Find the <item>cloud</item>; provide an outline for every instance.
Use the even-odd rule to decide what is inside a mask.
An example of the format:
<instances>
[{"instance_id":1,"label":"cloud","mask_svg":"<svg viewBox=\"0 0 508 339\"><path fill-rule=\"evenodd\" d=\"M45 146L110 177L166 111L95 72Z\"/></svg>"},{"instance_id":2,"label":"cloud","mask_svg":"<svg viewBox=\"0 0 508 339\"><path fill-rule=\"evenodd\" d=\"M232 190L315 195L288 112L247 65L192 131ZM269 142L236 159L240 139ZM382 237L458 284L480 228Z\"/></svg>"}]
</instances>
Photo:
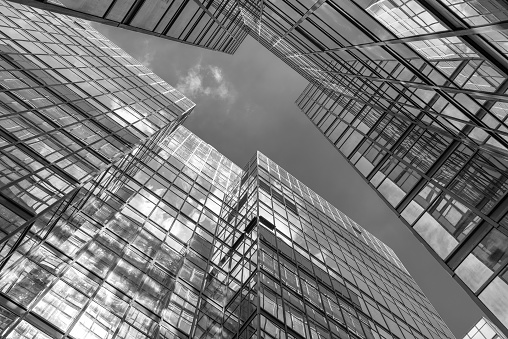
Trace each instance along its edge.
<instances>
[{"instance_id":1,"label":"cloud","mask_svg":"<svg viewBox=\"0 0 508 339\"><path fill-rule=\"evenodd\" d=\"M236 92L230 82L225 79L222 69L220 67L212 65L203 66L200 61L198 63L189 69L186 75L180 77L176 88L181 92L192 99L202 96L219 99L233 103L236 98Z\"/></svg>"},{"instance_id":2,"label":"cloud","mask_svg":"<svg viewBox=\"0 0 508 339\"><path fill-rule=\"evenodd\" d=\"M215 79L218 83L221 83L223 80L222 70L219 67L215 66L211 66L210 64L209 69Z\"/></svg>"},{"instance_id":3,"label":"cloud","mask_svg":"<svg viewBox=\"0 0 508 339\"><path fill-rule=\"evenodd\" d=\"M201 74L200 75L201 66L199 63L191 68L185 76L180 78L177 85L177 89L181 92L190 97L193 97L204 91L203 86L203 82Z\"/></svg>"},{"instance_id":4,"label":"cloud","mask_svg":"<svg viewBox=\"0 0 508 339\"><path fill-rule=\"evenodd\" d=\"M141 55L137 54L136 58L141 64L150 69L151 69L152 64L155 60L155 54L157 49L150 46L150 41L149 39L145 39L142 44L143 45L141 49L139 51Z\"/></svg>"},{"instance_id":5,"label":"cloud","mask_svg":"<svg viewBox=\"0 0 508 339\"><path fill-rule=\"evenodd\" d=\"M153 51L147 51L139 60L139 62L143 65L148 68L151 68L151 64L152 64L155 58L155 52Z\"/></svg>"}]
</instances>

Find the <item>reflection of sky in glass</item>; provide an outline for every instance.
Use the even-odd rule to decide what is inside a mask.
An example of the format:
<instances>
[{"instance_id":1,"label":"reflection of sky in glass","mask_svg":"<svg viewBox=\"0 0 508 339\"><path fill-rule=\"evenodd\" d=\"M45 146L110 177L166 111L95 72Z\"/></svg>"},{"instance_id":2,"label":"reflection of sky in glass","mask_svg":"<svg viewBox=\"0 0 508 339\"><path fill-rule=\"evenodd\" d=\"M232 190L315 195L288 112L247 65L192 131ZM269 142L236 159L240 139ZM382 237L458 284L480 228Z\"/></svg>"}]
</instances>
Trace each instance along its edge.
<instances>
[{"instance_id":1,"label":"reflection of sky in glass","mask_svg":"<svg viewBox=\"0 0 508 339\"><path fill-rule=\"evenodd\" d=\"M506 276L504 277L496 277L483 291L479 296L479 297L494 315L500 320L503 325L508 326L508 285L506 281Z\"/></svg>"},{"instance_id":2,"label":"reflection of sky in glass","mask_svg":"<svg viewBox=\"0 0 508 339\"><path fill-rule=\"evenodd\" d=\"M377 240L361 227L330 204L271 160L258 152L259 200L260 214L275 225L279 251L288 253L284 248L293 248L301 265L307 266L306 262L330 274L330 277L346 284L348 289L352 288L357 293L349 282L353 282L357 289L373 297L375 302L368 298L360 298L375 321L390 328L393 333L401 331L397 324L387 322L377 307L377 303L390 307L383 291L387 288L392 288L391 283L383 279L370 265L368 260L358 260L359 244L364 245L362 251L368 247L386 259L392 264L404 270L403 266L397 264L398 260L393 251ZM301 290L307 301L320 308L324 306L326 313L347 327L349 331L360 336L366 335L367 329L360 327L361 322L356 318L355 310L339 299L340 306L336 305L334 296L326 296L308 276L299 269L301 281L300 285L291 272L296 271L291 262L279 254L279 261L281 265L280 276L284 283L294 291ZM274 308L279 301L273 293L263 292L262 301L262 308L277 318L278 314ZM273 263L278 255L273 251L270 255L264 254L262 269L272 275L278 275ZM318 319L318 315L314 318L308 316L313 308L308 308L305 316L299 314L297 319L307 320L312 332L318 334L322 330L318 323L313 323L311 319ZM285 322L292 329L295 325L295 319L292 314L292 309L286 308ZM268 322L264 331L276 331L282 325ZM274 281L267 276L261 281L273 290ZM345 236L337 236L328 227ZM384 259L375 261L381 265L385 265ZM432 332L441 325L433 324ZM406 321L416 321L408 315ZM270 238L264 235L264 230L262 239ZM267 253L273 250L266 248ZM377 331L383 331L378 326Z\"/></svg>"},{"instance_id":3,"label":"reflection of sky in glass","mask_svg":"<svg viewBox=\"0 0 508 339\"><path fill-rule=\"evenodd\" d=\"M9 92L0 93L0 99L6 106L2 109L5 113L0 120L0 126L6 129L10 139L24 141L16 149L9 149L6 144L0 144L0 166L6 170L2 181L4 193L15 199L31 212L36 213L40 212L72 190L78 184L90 179L99 171L128 151L137 143L173 121L184 112L192 108L194 104L91 27L88 22L78 19L52 14L28 8L21 11L2 0L1 7L0 26L7 36L3 48L4 54L16 53L10 65L4 64L0 82ZM16 171L11 170L13 160L23 165ZM16 71L27 68L23 74Z\"/></svg>"},{"instance_id":4,"label":"reflection of sky in glass","mask_svg":"<svg viewBox=\"0 0 508 339\"><path fill-rule=\"evenodd\" d=\"M273 175L272 168L282 180L284 177L284 183L303 196L307 201L311 201L314 206L321 212L332 218L339 225L355 234L374 249L391 261L404 271L405 269L400 261L393 252L393 251L366 230L326 201L293 176L269 159L268 160L270 166L271 172ZM303 224L303 231L310 231L313 229L307 224ZM297 232L292 232L290 233L295 234L295 241L303 237ZM258 152L258 157L267 159L262 153ZM273 218L271 212L268 211L270 218ZM321 252L318 256L322 256Z\"/></svg>"},{"instance_id":5,"label":"reflection of sky in glass","mask_svg":"<svg viewBox=\"0 0 508 339\"><path fill-rule=\"evenodd\" d=\"M75 220L63 220L48 239L56 249L65 249L72 260L61 261L52 253L41 252L19 262L20 270L10 270L8 277L0 276L0 288L21 303L34 306L32 311L46 321L53 322L59 331L68 330L76 337L94 336L107 337L118 331L128 337L147 334L155 325L154 319L160 316L159 331L180 331L189 334L194 318L207 320L202 324L212 338L233 331L256 310L256 298L261 298L261 308L289 327L322 335L327 333L323 326L328 321L320 310L325 310L337 321L351 332L361 336L380 329L362 326L356 308L379 310L378 302L388 308L385 299L390 298L398 308L406 310L408 304L422 308L422 326L441 338L450 336L449 331L431 308L422 302L423 296L392 250L305 185L260 153L249 163L252 169L245 172L181 126L175 133L161 141L156 151L124 166L138 169L137 173L123 179L123 186L106 186L99 199L92 200ZM241 233L260 206L264 216L276 225L277 247L292 258L279 256L265 241L276 243L273 231L268 230L263 220L251 235ZM296 276L295 256L308 267L313 267L323 280L319 281L310 273L303 270ZM332 276L335 282L333 286L348 294L348 300L325 293L332 287ZM264 272L261 279L249 279L257 267L258 260ZM272 321L266 320L266 330L277 332L281 325ZM68 243L78 234L82 239L71 251ZM239 200L244 202L235 215L227 205L235 206ZM29 329L18 324L14 332L20 335ZM22 289L28 282L38 286L29 292ZM242 240L230 254L230 249L241 234ZM233 313L234 305L241 305L242 314ZM237 295L247 295L243 301L232 299ZM239 224L234 227L227 226L226 219ZM300 312L296 304L307 307L306 312ZM281 278L285 285L274 282L273 277ZM260 176L269 189L261 188ZM374 299L362 296L359 288ZM337 243L329 240L330 236L337 236ZM398 325L393 325L392 331L400 331ZM222 192L221 199L212 192ZM136 155L144 154L141 146ZM225 181L217 180L217 176L224 176ZM234 321L224 322L230 315Z\"/></svg>"}]
</instances>

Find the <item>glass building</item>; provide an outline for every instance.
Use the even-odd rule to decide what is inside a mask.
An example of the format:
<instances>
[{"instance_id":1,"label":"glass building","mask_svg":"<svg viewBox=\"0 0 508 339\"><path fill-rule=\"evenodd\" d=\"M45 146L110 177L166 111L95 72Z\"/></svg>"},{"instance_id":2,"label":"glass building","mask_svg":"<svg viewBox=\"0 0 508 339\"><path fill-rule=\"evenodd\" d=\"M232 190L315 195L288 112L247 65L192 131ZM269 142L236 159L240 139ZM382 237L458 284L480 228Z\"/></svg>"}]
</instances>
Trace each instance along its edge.
<instances>
[{"instance_id":1,"label":"glass building","mask_svg":"<svg viewBox=\"0 0 508 339\"><path fill-rule=\"evenodd\" d=\"M494 324L484 317L464 336L464 339L507 339L502 333Z\"/></svg>"},{"instance_id":2,"label":"glass building","mask_svg":"<svg viewBox=\"0 0 508 339\"><path fill-rule=\"evenodd\" d=\"M147 1L129 0L14 0L14 2L105 24L184 43L231 54L235 52L248 34L243 28L243 23L239 11L234 2L227 0L151 0Z\"/></svg>"},{"instance_id":3,"label":"glass building","mask_svg":"<svg viewBox=\"0 0 508 339\"><path fill-rule=\"evenodd\" d=\"M508 67L507 52L508 4L500 0L455 1L441 0L421 0L259 1L242 0L239 4L244 21L252 36L311 82L297 100L297 104L331 143L378 193L502 331L508 334L508 198L508 133L506 119L508 115Z\"/></svg>"},{"instance_id":4,"label":"glass building","mask_svg":"<svg viewBox=\"0 0 508 339\"><path fill-rule=\"evenodd\" d=\"M449 1L445 0L247 0L200 1L68 0L56 1L14 0L20 2L198 45L233 53L247 32L311 82L297 101L299 106L338 150L376 191L503 332L508 333L508 183L508 130L506 120L508 116L508 68L507 51L508 7L504 0ZM19 30L6 28L7 34L17 34Z\"/></svg>"},{"instance_id":5,"label":"glass building","mask_svg":"<svg viewBox=\"0 0 508 339\"><path fill-rule=\"evenodd\" d=\"M9 256L28 234L30 225L47 210L55 209L76 194L76 190L134 149L138 144L162 130L168 133L185 120L194 107L192 102L104 37L83 20L74 18L0 0L0 234L0 257ZM0 269L6 264L2 260Z\"/></svg>"},{"instance_id":6,"label":"glass building","mask_svg":"<svg viewBox=\"0 0 508 339\"><path fill-rule=\"evenodd\" d=\"M265 156L259 152L241 169L181 125L172 134L162 129L81 188L63 208L47 212L38 219L29 236L10 256L2 259L8 263L0 273L0 316L1 336L7 338L182 338L361 339L454 339L452 334L391 249Z\"/></svg>"}]
</instances>

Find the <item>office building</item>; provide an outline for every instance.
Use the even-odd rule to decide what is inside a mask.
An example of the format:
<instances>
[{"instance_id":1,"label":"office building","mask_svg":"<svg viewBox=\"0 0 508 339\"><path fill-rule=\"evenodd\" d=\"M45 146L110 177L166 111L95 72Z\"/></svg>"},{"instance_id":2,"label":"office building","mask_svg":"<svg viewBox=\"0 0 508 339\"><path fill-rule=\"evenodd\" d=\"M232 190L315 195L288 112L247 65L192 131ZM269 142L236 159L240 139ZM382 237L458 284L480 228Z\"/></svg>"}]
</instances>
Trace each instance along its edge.
<instances>
[{"instance_id":1,"label":"office building","mask_svg":"<svg viewBox=\"0 0 508 339\"><path fill-rule=\"evenodd\" d=\"M454 337L391 249L264 155L258 152L243 170L182 126L170 135L159 132L80 190L65 210L51 211L38 221L37 226L46 236L33 232L30 242L17 249L0 275L0 311L3 337L10 338L226 338L281 338L450 339Z\"/></svg>"},{"instance_id":2,"label":"office building","mask_svg":"<svg viewBox=\"0 0 508 339\"><path fill-rule=\"evenodd\" d=\"M464 337L464 339L507 339L496 326L486 318L484 316Z\"/></svg>"},{"instance_id":3,"label":"office building","mask_svg":"<svg viewBox=\"0 0 508 339\"><path fill-rule=\"evenodd\" d=\"M207 1L195 0L152 0L148 1L128 0L18 0L14 2L54 12L73 16L158 37L222 52L232 54L236 51L245 38L247 34L243 28L243 23L235 3L228 0L211 0Z\"/></svg>"},{"instance_id":4,"label":"office building","mask_svg":"<svg viewBox=\"0 0 508 339\"><path fill-rule=\"evenodd\" d=\"M508 62L506 55L508 5L503 1L390 1L239 1L240 10L252 36L311 82L297 100L297 104L331 143L366 180L467 292L498 327L508 334L508 238L507 223L508 157L507 118Z\"/></svg>"},{"instance_id":5,"label":"office building","mask_svg":"<svg viewBox=\"0 0 508 339\"><path fill-rule=\"evenodd\" d=\"M297 102L323 133L391 207L497 325L505 332L508 326L507 239L506 159L507 133L505 119L508 84L505 35L507 7L503 1L452 2L447 0L391 1L288 1L126 1L41 1L15 0L23 3L81 16L85 18L165 36L232 53L244 37L241 27L311 82Z\"/></svg>"},{"instance_id":6,"label":"office building","mask_svg":"<svg viewBox=\"0 0 508 339\"><path fill-rule=\"evenodd\" d=\"M297 101L300 108L331 143L402 220L499 328L506 333L508 324L508 306L507 261L508 241L507 220L508 202L506 198L508 170L508 157L504 146L495 142L478 128L455 120L453 125L460 128L460 132L447 132L427 115L417 109L418 117L411 119L407 116L377 107L382 100L372 100L363 104L316 84L309 84ZM432 100L433 104L446 106L445 110L454 109L437 95ZM497 128L504 129L503 124L498 124ZM477 106L479 111L486 112L483 108ZM502 107L503 102L497 102L498 107ZM492 129L493 135L500 135ZM391 108L397 107L392 101Z\"/></svg>"},{"instance_id":7,"label":"office building","mask_svg":"<svg viewBox=\"0 0 508 339\"><path fill-rule=\"evenodd\" d=\"M420 121L456 135L461 133L485 147L494 146L507 151L506 131L502 128L505 115L508 66L504 48L507 5L501 1L459 2L452 6L448 0L394 1L390 0L370 1L258 1L240 0L238 5L249 33L289 65L313 83L338 94L343 101L354 99L350 109L354 115L365 107L398 116L409 121Z\"/></svg>"},{"instance_id":8,"label":"office building","mask_svg":"<svg viewBox=\"0 0 508 339\"><path fill-rule=\"evenodd\" d=\"M0 246L0 259L12 253L14 247L19 246L27 232L23 225L30 224L44 211L55 208L75 194L77 188L82 186L135 148L138 144L161 130L170 131L184 120L195 106L192 102L104 37L83 20L52 13L0 0L0 145L0 239L6 240Z\"/></svg>"}]
</instances>

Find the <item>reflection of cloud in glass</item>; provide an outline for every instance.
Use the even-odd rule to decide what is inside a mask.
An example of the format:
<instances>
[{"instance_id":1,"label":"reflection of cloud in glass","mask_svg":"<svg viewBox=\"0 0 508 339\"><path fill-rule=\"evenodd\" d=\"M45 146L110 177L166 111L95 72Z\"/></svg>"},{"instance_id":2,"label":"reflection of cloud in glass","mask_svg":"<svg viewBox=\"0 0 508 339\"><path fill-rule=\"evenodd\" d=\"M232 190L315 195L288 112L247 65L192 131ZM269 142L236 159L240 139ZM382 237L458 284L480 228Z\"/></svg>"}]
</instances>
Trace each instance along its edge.
<instances>
[{"instance_id":1,"label":"reflection of cloud in glass","mask_svg":"<svg viewBox=\"0 0 508 339\"><path fill-rule=\"evenodd\" d=\"M475 293L481 286L492 275L492 271L487 268L474 254L469 254L466 258L458 267L455 272L470 289Z\"/></svg>"},{"instance_id":2,"label":"reflection of cloud in glass","mask_svg":"<svg viewBox=\"0 0 508 339\"><path fill-rule=\"evenodd\" d=\"M150 217L150 219L154 221L157 225L167 231L169 230L175 218L160 208L158 206L154 211Z\"/></svg>"},{"instance_id":3,"label":"reflection of cloud in glass","mask_svg":"<svg viewBox=\"0 0 508 339\"><path fill-rule=\"evenodd\" d=\"M155 204L139 194L137 194L130 200L129 204L135 208L137 210L146 216L149 216L155 207Z\"/></svg>"},{"instance_id":4,"label":"reflection of cloud in glass","mask_svg":"<svg viewBox=\"0 0 508 339\"><path fill-rule=\"evenodd\" d=\"M500 320L503 325L508 326L508 286L505 281L498 277L496 277L484 290L479 296L479 299L485 303L485 304L496 317Z\"/></svg>"},{"instance_id":5,"label":"reflection of cloud in glass","mask_svg":"<svg viewBox=\"0 0 508 339\"><path fill-rule=\"evenodd\" d=\"M187 227L182 223L178 220L176 220L170 232L173 236L181 241L181 242L186 243L191 239L193 232L192 230Z\"/></svg>"},{"instance_id":6,"label":"reflection of cloud in glass","mask_svg":"<svg viewBox=\"0 0 508 339\"><path fill-rule=\"evenodd\" d=\"M457 245L458 241L451 236L443 227L440 223L438 223L429 213L424 213L423 215L415 225L414 228L420 235L435 251L441 258L445 258Z\"/></svg>"},{"instance_id":7,"label":"reflection of cloud in glass","mask_svg":"<svg viewBox=\"0 0 508 339\"><path fill-rule=\"evenodd\" d=\"M410 224L412 224L421 214L424 210L417 202L413 201L411 201L401 214L402 217Z\"/></svg>"},{"instance_id":8,"label":"reflection of cloud in glass","mask_svg":"<svg viewBox=\"0 0 508 339\"><path fill-rule=\"evenodd\" d=\"M389 201L392 206L396 206L403 198L406 194L402 189L398 187L395 183L388 178L386 178L383 183L382 183L378 189L378 191Z\"/></svg>"}]
</instances>

